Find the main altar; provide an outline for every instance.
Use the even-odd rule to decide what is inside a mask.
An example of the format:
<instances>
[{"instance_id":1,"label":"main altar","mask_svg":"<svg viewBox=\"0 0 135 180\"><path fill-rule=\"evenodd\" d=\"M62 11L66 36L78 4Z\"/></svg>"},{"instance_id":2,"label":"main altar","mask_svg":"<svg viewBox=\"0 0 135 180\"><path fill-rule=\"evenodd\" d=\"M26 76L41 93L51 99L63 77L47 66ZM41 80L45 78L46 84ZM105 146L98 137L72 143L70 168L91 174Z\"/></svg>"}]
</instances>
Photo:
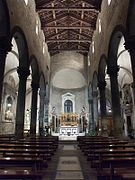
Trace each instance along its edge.
<instances>
[{"instance_id":1,"label":"main altar","mask_svg":"<svg viewBox=\"0 0 135 180\"><path fill-rule=\"evenodd\" d=\"M54 135L55 137L55 135L59 136L59 140L76 140L77 138L77 136L82 136L80 135L84 136L85 135L86 127L87 125L85 116L80 115L76 113L61 113L58 117L54 115L52 117L52 135Z\"/></svg>"}]
</instances>

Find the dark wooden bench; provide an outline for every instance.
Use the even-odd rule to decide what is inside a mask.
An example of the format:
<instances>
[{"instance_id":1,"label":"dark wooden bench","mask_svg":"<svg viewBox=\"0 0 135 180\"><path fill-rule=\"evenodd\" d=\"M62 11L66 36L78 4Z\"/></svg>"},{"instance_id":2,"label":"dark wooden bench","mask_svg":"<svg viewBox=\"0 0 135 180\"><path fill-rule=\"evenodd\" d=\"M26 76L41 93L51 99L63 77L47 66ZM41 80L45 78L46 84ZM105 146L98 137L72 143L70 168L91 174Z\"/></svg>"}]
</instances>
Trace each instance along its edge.
<instances>
[{"instance_id":1,"label":"dark wooden bench","mask_svg":"<svg viewBox=\"0 0 135 180\"><path fill-rule=\"evenodd\" d=\"M30 156L28 157L33 157L33 156L42 158L42 160L50 160L52 156L53 155L49 152L51 151L47 151L43 149L36 150L32 149L13 149L9 148L11 149L0 148L0 152L1 156L6 157L25 157L23 158ZM48 166L46 161L46 167Z\"/></svg>"},{"instance_id":2,"label":"dark wooden bench","mask_svg":"<svg viewBox=\"0 0 135 180\"><path fill-rule=\"evenodd\" d=\"M45 160L44 162L42 158L32 158L28 157L30 158L16 157L0 157L0 169L4 168L5 167L23 167L27 168L28 167L35 171L43 169L42 168L42 167L46 167L46 162Z\"/></svg>"},{"instance_id":3,"label":"dark wooden bench","mask_svg":"<svg viewBox=\"0 0 135 180\"><path fill-rule=\"evenodd\" d=\"M0 170L0 179L5 180L3 179L10 180L8 179L17 180L19 179L20 180L41 180L43 176L43 173L42 172L38 172L30 170L19 170L11 169L13 170L6 169L8 170Z\"/></svg>"},{"instance_id":4,"label":"dark wooden bench","mask_svg":"<svg viewBox=\"0 0 135 180\"><path fill-rule=\"evenodd\" d=\"M130 177L132 173L132 178L134 177L135 179L135 157L127 157L126 155L123 157L109 157L105 158L107 157L102 158L101 162L100 160L100 165L98 171L98 180L101 177L105 176L111 179L112 178L114 178L116 176L123 178L126 174L127 178L131 178ZM106 168L108 165L108 169ZM104 168L105 166L105 170Z\"/></svg>"},{"instance_id":5,"label":"dark wooden bench","mask_svg":"<svg viewBox=\"0 0 135 180\"><path fill-rule=\"evenodd\" d=\"M122 178L130 176L135 178L135 149L133 148L128 148L124 149L117 149L95 150L95 151L92 157L93 157L91 160L91 166L92 168L96 168L98 173L98 179L113 179ZM127 168L131 167L130 168L130 169Z\"/></svg>"},{"instance_id":6,"label":"dark wooden bench","mask_svg":"<svg viewBox=\"0 0 135 180\"><path fill-rule=\"evenodd\" d=\"M28 158L29 157L34 158L38 158L39 157L43 159L44 160L51 160L52 156L51 154L46 154L42 153L44 154L39 153L41 154L33 153L34 154L30 153L32 154L28 153L20 153L6 152L8 153L4 153L3 156L4 157L17 157Z\"/></svg>"},{"instance_id":7,"label":"dark wooden bench","mask_svg":"<svg viewBox=\"0 0 135 180\"><path fill-rule=\"evenodd\" d=\"M80 140L78 145L82 150L84 146L85 147L86 146L87 147L89 145L100 143L100 144L103 143L112 142L116 142L120 140L113 138L96 138L98 139L94 138L89 138L91 139L87 138L82 139L81 142Z\"/></svg>"},{"instance_id":8,"label":"dark wooden bench","mask_svg":"<svg viewBox=\"0 0 135 180\"><path fill-rule=\"evenodd\" d=\"M90 157L90 155L92 152L93 151L100 149L98 150L102 149L100 150L107 149L119 149L132 148L133 149L134 148L135 150L135 143L133 144L134 143L130 144L124 144L120 142L116 144L111 143L113 144L107 144L109 145L105 144L106 145L102 144L103 145L99 144L100 145L96 144L98 145L93 145L89 146L88 150L87 148L82 151L84 151L84 155L88 155L86 156ZM90 159L88 158L87 158L88 160Z\"/></svg>"}]
</instances>

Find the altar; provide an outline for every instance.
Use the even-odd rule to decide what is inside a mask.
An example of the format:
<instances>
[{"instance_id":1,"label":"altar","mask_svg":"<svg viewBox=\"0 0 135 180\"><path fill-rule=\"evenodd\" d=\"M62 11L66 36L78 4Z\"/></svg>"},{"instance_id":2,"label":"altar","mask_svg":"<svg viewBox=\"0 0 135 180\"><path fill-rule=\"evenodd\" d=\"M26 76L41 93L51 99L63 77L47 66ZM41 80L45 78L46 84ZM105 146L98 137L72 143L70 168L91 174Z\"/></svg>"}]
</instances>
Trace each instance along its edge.
<instances>
[{"instance_id":1,"label":"altar","mask_svg":"<svg viewBox=\"0 0 135 180\"><path fill-rule=\"evenodd\" d=\"M82 136L80 135L84 136L85 135L85 131L84 124L85 126L84 120L85 120L84 118L79 116L78 114L74 113L62 113L62 114L58 116L60 117L52 116L52 135L55 136L55 133L58 137L59 135L59 140L77 140L77 136Z\"/></svg>"}]
</instances>

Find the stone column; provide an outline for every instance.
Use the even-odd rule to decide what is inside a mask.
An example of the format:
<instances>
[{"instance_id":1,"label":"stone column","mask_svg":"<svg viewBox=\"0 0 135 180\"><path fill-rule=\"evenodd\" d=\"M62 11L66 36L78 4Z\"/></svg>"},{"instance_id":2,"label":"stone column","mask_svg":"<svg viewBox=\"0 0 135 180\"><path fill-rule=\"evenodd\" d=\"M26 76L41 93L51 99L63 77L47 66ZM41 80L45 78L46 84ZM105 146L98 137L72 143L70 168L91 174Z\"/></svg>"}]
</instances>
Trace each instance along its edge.
<instances>
[{"instance_id":1,"label":"stone column","mask_svg":"<svg viewBox=\"0 0 135 180\"><path fill-rule=\"evenodd\" d=\"M98 122L98 101L97 97L98 95L98 91L97 90L92 92L93 100L93 113L94 121L94 125L93 129L95 130L96 126Z\"/></svg>"},{"instance_id":2,"label":"stone column","mask_svg":"<svg viewBox=\"0 0 135 180\"><path fill-rule=\"evenodd\" d=\"M109 66L107 71L110 77L111 89L112 106L113 118L113 131L114 129L113 135L116 136L121 137L123 134L122 130L123 126L123 124L121 116L120 98L119 90L118 85L118 79L117 79L119 68L116 64L115 66Z\"/></svg>"},{"instance_id":3,"label":"stone column","mask_svg":"<svg viewBox=\"0 0 135 180\"><path fill-rule=\"evenodd\" d=\"M43 136L44 134L44 129L45 131L44 126L44 112L45 98L45 91L40 89L39 96L40 94L40 102L39 117L39 132L40 136Z\"/></svg>"},{"instance_id":4,"label":"stone column","mask_svg":"<svg viewBox=\"0 0 135 180\"><path fill-rule=\"evenodd\" d=\"M32 82L31 87L32 85L32 95L31 110L31 115L30 130L30 135L35 136L36 134L36 128L37 114L37 98L38 92L39 84Z\"/></svg>"},{"instance_id":5,"label":"stone column","mask_svg":"<svg viewBox=\"0 0 135 180\"><path fill-rule=\"evenodd\" d=\"M101 118L102 120L105 116L106 118L106 100L105 93L106 81L102 81L98 83L99 90L100 94L100 104Z\"/></svg>"},{"instance_id":6,"label":"stone column","mask_svg":"<svg viewBox=\"0 0 135 180\"><path fill-rule=\"evenodd\" d=\"M131 35L133 36L129 36L126 41L125 44L125 48L129 51L130 55L132 68L133 82L133 87L134 101L135 104L135 35Z\"/></svg>"},{"instance_id":7,"label":"stone column","mask_svg":"<svg viewBox=\"0 0 135 180\"><path fill-rule=\"evenodd\" d=\"M25 102L26 86L26 82L28 75L29 77L30 72L28 68L24 67L18 67L17 72L19 76L19 82L18 95L17 102L16 117L16 121L15 134L17 138L23 137L24 129L24 123L25 107Z\"/></svg>"},{"instance_id":8,"label":"stone column","mask_svg":"<svg viewBox=\"0 0 135 180\"><path fill-rule=\"evenodd\" d=\"M0 37L0 113L1 111L1 107L2 97L3 83L4 76L5 66L6 56L9 51L11 51L11 44L9 44L7 37Z\"/></svg>"},{"instance_id":9,"label":"stone column","mask_svg":"<svg viewBox=\"0 0 135 180\"><path fill-rule=\"evenodd\" d=\"M48 126L48 118L49 104L49 99L47 98L45 98L45 115L44 120L45 126Z\"/></svg>"},{"instance_id":10,"label":"stone column","mask_svg":"<svg viewBox=\"0 0 135 180\"><path fill-rule=\"evenodd\" d=\"M93 110L93 99L88 99L89 107L89 132L93 131L94 129L94 125L95 127L94 123Z\"/></svg>"}]
</instances>

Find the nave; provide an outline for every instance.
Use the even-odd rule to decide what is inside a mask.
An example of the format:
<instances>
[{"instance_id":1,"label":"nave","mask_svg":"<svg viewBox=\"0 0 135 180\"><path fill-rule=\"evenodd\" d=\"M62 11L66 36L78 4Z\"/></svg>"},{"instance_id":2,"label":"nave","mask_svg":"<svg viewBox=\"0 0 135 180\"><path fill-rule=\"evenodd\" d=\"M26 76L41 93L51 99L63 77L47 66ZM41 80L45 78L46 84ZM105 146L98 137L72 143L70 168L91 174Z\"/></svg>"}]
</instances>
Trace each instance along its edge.
<instances>
[{"instance_id":1,"label":"nave","mask_svg":"<svg viewBox=\"0 0 135 180\"><path fill-rule=\"evenodd\" d=\"M135 22L135 0L24 0L0 0L0 156L0 179L44 179L50 178L51 180L66 179L88 179L97 178L98 180L113 179L135 179L134 170L135 158L135 147L134 143L135 135Z\"/></svg>"},{"instance_id":2,"label":"nave","mask_svg":"<svg viewBox=\"0 0 135 180\"><path fill-rule=\"evenodd\" d=\"M61 180L69 180L67 179L74 180L96 180L97 178L97 172L93 169L91 169L90 164L85 157L78 146L78 142L76 141L60 141L59 144L58 150L55 154L52 161L49 162L48 167L45 174L44 179L47 180L54 180L52 179Z\"/></svg>"},{"instance_id":3,"label":"nave","mask_svg":"<svg viewBox=\"0 0 135 180\"><path fill-rule=\"evenodd\" d=\"M59 141L57 137L47 136L49 137L26 137L22 139L17 139L13 136L0 136L0 164L3 164L0 168L0 179L13 180L135 180L135 141L128 139L119 139L112 136L108 137L102 136L78 136L76 141Z\"/></svg>"}]
</instances>

